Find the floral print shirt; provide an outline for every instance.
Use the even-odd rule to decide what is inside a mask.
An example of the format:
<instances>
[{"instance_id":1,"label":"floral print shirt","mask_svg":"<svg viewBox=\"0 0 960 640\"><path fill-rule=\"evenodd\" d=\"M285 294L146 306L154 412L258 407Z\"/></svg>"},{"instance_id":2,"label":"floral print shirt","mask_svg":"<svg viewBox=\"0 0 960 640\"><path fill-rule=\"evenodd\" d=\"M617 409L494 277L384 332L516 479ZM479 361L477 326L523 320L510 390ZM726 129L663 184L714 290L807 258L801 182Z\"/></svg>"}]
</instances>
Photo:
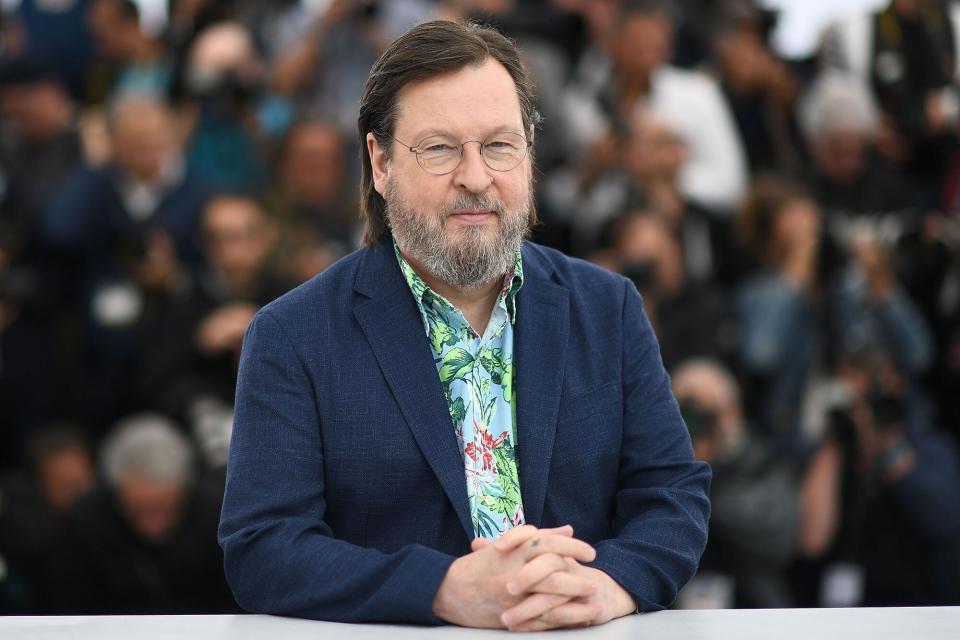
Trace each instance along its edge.
<instances>
[{"instance_id":1,"label":"floral print shirt","mask_svg":"<svg viewBox=\"0 0 960 640\"><path fill-rule=\"evenodd\" d=\"M518 250L514 267L504 280L504 284L483 335L477 335L460 310L430 288L415 272L394 243L398 262L420 310L449 408L454 430L464 459L469 509L476 537L495 539L510 528L525 523L519 482L515 416L515 401L513 353L513 324L516 315L515 298L523 282L521 254Z\"/></svg>"}]
</instances>

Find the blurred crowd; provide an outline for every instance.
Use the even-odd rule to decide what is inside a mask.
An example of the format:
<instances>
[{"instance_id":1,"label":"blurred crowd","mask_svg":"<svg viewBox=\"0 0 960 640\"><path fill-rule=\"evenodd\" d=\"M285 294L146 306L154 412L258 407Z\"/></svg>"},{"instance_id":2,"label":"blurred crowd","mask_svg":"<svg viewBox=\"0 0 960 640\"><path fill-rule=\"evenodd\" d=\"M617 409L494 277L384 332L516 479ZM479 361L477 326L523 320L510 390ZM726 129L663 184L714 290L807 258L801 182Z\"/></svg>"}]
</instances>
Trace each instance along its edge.
<instances>
[{"instance_id":1,"label":"blurred crowd","mask_svg":"<svg viewBox=\"0 0 960 640\"><path fill-rule=\"evenodd\" d=\"M0 613L206 613L235 611L215 539L239 351L248 322L259 307L327 267L359 244L357 102L372 63L394 37L426 18L479 18L517 40L537 81L542 125L536 134L536 204L540 220L532 239L627 275L641 290L698 457L714 466L710 541L699 572L677 601L684 608L960 604L960 31L960 2L900 0L831 23L810 58L785 60L768 43L778 16L749 0L168 0L163 22L147 21L131 0L23 0L5 4L0 23Z\"/></svg>"}]
</instances>

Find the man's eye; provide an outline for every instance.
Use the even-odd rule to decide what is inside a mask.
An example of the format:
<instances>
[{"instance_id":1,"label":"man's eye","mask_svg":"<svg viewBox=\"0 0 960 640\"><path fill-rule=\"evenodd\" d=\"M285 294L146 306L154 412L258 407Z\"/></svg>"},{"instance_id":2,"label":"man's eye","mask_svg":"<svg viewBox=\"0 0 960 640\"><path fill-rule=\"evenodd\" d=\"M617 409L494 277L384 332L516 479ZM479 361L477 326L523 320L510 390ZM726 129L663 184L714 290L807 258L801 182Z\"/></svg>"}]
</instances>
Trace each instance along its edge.
<instances>
[{"instance_id":1,"label":"man's eye","mask_svg":"<svg viewBox=\"0 0 960 640\"><path fill-rule=\"evenodd\" d=\"M516 147L516 145L506 140L494 140L486 144L486 147L491 149L498 150L508 150L512 149Z\"/></svg>"},{"instance_id":2,"label":"man's eye","mask_svg":"<svg viewBox=\"0 0 960 640\"><path fill-rule=\"evenodd\" d=\"M428 146L423 149L424 152L433 153L443 153L453 151L453 147L447 144L440 143L436 143Z\"/></svg>"}]
</instances>

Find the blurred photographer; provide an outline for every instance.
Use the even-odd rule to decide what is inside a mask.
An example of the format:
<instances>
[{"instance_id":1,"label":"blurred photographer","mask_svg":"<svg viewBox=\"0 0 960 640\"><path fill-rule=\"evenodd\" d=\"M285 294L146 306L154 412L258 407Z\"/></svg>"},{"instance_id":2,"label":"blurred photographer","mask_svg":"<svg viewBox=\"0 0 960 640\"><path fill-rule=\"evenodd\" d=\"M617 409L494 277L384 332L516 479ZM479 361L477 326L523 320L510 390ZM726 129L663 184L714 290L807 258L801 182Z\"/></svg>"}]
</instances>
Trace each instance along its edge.
<instances>
[{"instance_id":1,"label":"blurred photographer","mask_svg":"<svg viewBox=\"0 0 960 640\"><path fill-rule=\"evenodd\" d=\"M47 198L70 174L81 160L81 144L75 128L76 120L75 106L60 75L60 71L27 56L0 61L0 208L0 220L10 221L22 231L31 234Z\"/></svg>"},{"instance_id":2,"label":"blurred photographer","mask_svg":"<svg viewBox=\"0 0 960 640\"><path fill-rule=\"evenodd\" d=\"M781 435L785 444L800 453L811 444L809 434L801 434L803 405L815 381L827 373L838 346L851 340L877 339L888 345L899 374L909 379L920 375L929 365L931 354L930 335L922 316L897 283L893 267L890 244L867 227L845 239L849 260L841 269L836 266L839 260L829 261L829 248L820 207L804 189L792 183L774 178L758 179L738 219L743 240L764 263L764 268L744 283L740 291L741 361L751 380L759 411L753 417L761 428Z\"/></svg>"},{"instance_id":3,"label":"blurred photographer","mask_svg":"<svg viewBox=\"0 0 960 640\"><path fill-rule=\"evenodd\" d=\"M82 496L94 487L95 475L91 452L85 438L70 425L46 424L35 427L25 446L12 453L24 452L21 468L0 475L0 563L5 568L0 574L0 614L18 613L35 615L45 611L47 592L43 571L58 536L62 518Z\"/></svg>"},{"instance_id":4,"label":"blurred photographer","mask_svg":"<svg viewBox=\"0 0 960 640\"><path fill-rule=\"evenodd\" d=\"M215 409L224 415L232 411L239 353L248 324L258 309L291 288L293 283L274 271L270 262L277 240L277 225L256 198L241 194L220 194L210 200L204 209L201 230L207 263L188 290L155 309L142 325L140 333L140 356L136 368L141 406L148 406L180 418L195 428L210 411L195 412L196 407ZM226 420L225 433L209 435L219 440L229 440L230 420ZM217 459L214 466L226 461Z\"/></svg>"},{"instance_id":5,"label":"blurred photographer","mask_svg":"<svg viewBox=\"0 0 960 640\"><path fill-rule=\"evenodd\" d=\"M304 116L293 123L286 133L279 148L274 187L268 201L270 210L276 214L279 226L278 268L297 282L304 282L322 271L353 245L358 234L356 188L350 179L345 161L347 144L339 128L331 121Z\"/></svg>"},{"instance_id":6,"label":"blurred photographer","mask_svg":"<svg viewBox=\"0 0 960 640\"><path fill-rule=\"evenodd\" d=\"M80 406L74 414L91 429L100 430L129 409L131 373L136 354L135 329L156 302L175 294L188 284L190 270L196 270L203 259L196 242L200 210L210 191L187 165L182 154L176 113L163 101L146 97L124 97L112 103L109 110L112 160L103 166L79 168L53 196L44 214L42 238L58 270L61 313L75 317L79 354L78 371L69 386L76 388Z\"/></svg>"},{"instance_id":7,"label":"blurred photographer","mask_svg":"<svg viewBox=\"0 0 960 640\"><path fill-rule=\"evenodd\" d=\"M762 264L762 268L741 284L737 301L740 331L739 353L741 365L750 382L746 388L752 392L744 406L752 408L750 419L761 431L777 435L786 446L799 452L803 447L800 434L800 409L809 379L815 371L822 347L820 335L822 286L821 265L821 214L817 204L803 188L788 181L767 177L756 180L738 216L737 225L744 244Z\"/></svg>"},{"instance_id":8,"label":"blurred photographer","mask_svg":"<svg viewBox=\"0 0 960 640\"><path fill-rule=\"evenodd\" d=\"M714 473L711 489L712 510L708 545L697 575L680 595L679 602L683 608L716 607L789 607L794 601L784 573L797 554L804 511L801 504L801 479L797 465L778 455L771 445L747 426L741 407L739 388L732 375L717 363L707 360L691 360L681 365L674 372L672 386L692 438L696 458L710 463Z\"/></svg>"},{"instance_id":9,"label":"blurred photographer","mask_svg":"<svg viewBox=\"0 0 960 640\"><path fill-rule=\"evenodd\" d=\"M90 0L86 5L86 20L95 53L95 57L87 78L87 102L100 104L124 95L140 94L154 96L165 95L171 83L172 67L162 42L145 31L141 23L139 4L132 0Z\"/></svg>"},{"instance_id":10,"label":"blurred photographer","mask_svg":"<svg viewBox=\"0 0 960 640\"><path fill-rule=\"evenodd\" d=\"M806 181L827 215L828 231L836 223L859 217L876 218L890 215L899 219L914 203L914 192L902 168L879 152L886 143L881 117L866 87L849 74L836 70L821 72L809 85L797 104L797 117L809 156L811 169Z\"/></svg>"},{"instance_id":11,"label":"blurred photographer","mask_svg":"<svg viewBox=\"0 0 960 640\"><path fill-rule=\"evenodd\" d=\"M713 283L692 281L687 275L680 242L675 232L656 210L628 211L615 220L608 230L608 248L594 255L594 260L630 278L643 296L644 308L657 334L664 363L669 372L678 363L693 357L731 358L735 341L735 331L724 291Z\"/></svg>"},{"instance_id":12,"label":"blurred photographer","mask_svg":"<svg viewBox=\"0 0 960 640\"><path fill-rule=\"evenodd\" d=\"M631 0L616 4L605 33L600 33L579 60L564 98L563 120L566 137L576 145L574 153L592 170L603 171L615 166L618 148L628 132L631 118L637 109L648 108L666 122L687 148L690 156L679 175L680 190L685 198L723 217L734 208L743 195L747 181L746 157L732 117L716 80L701 72L681 69L671 64L676 23L674 3L657 0Z\"/></svg>"},{"instance_id":13,"label":"blurred photographer","mask_svg":"<svg viewBox=\"0 0 960 640\"><path fill-rule=\"evenodd\" d=\"M328 114L335 119L345 135L351 133L356 126L359 100L369 70L389 41L381 21L381 3L374 0L333 0L328 2L304 3L291 7L280 21L280 27L271 42L268 53L270 61L270 88L278 95L290 99L307 111Z\"/></svg>"},{"instance_id":14,"label":"blurred photographer","mask_svg":"<svg viewBox=\"0 0 960 640\"><path fill-rule=\"evenodd\" d=\"M289 115L286 104L271 99L266 92L265 68L249 28L235 20L213 23L199 33L191 43L185 62L183 105L189 132L186 151L190 166L212 186L219 189L264 188L268 177L265 159L271 141L288 125Z\"/></svg>"},{"instance_id":15,"label":"blurred photographer","mask_svg":"<svg viewBox=\"0 0 960 640\"><path fill-rule=\"evenodd\" d=\"M76 503L61 530L60 544L54 551L50 565L50 585L55 598L54 608L57 613L118 614L179 614L230 613L237 611L223 575L222 555L214 542L223 485L198 473L193 446L173 422L156 414L135 414L118 423L100 449L100 468L103 484Z\"/></svg>"},{"instance_id":16,"label":"blurred photographer","mask_svg":"<svg viewBox=\"0 0 960 640\"><path fill-rule=\"evenodd\" d=\"M830 430L812 465L819 467L819 480L808 496L812 512L820 524L820 533L809 537L804 552L810 560L798 568L795 576L804 604L830 606L899 606L953 604L960 602L960 576L956 554L960 525L960 457L955 442L933 426L922 406L910 402L911 391L889 356L875 344L848 345L836 371L841 387L830 416Z\"/></svg>"},{"instance_id":17,"label":"blurred photographer","mask_svg":"<svg viewBox=\"0 0 960 640\"><path fill-rule=\"evenodd\" d=\"M947 159L957 149L956 128L960 114L960 95L957 88L958 71L956 42L960 36L960 16L955 3L941 0L890 0L884 8L871 12L859 12L840 21L826 32L821 59L827 66L842 69L869 90L871 99L882 114L886 153L900 162L909 172L929 204L939 190Z\"/></svg>"},{"instance_id":18,"label":"blurred photographer","mask_svg":"<svg viewBox=\"0 0 960 640\"><path fill-rule=\"evenodd\" d=\"M850 262L839 274L833 298L834 303L832 311L838 340L842 344L884 344L891 358L891 363L901 377L908 381L914 380L928 369L933 355L933 345L927 322L899 284L894 267L894 251L892 241L878 234L872 226L853 230L846 243Z\"/></svg>"}]
</instances>

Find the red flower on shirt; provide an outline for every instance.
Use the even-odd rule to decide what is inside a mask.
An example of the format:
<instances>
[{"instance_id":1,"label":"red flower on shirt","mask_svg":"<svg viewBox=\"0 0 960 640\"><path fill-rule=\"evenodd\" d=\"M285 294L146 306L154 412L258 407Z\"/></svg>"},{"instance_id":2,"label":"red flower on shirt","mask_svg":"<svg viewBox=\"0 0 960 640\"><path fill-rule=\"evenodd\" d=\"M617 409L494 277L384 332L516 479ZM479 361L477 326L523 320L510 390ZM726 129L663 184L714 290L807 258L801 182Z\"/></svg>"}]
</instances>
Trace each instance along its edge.
<instances>
[{"instance_id":1,"label":"red flower on shirt","mask_svg":"<svg viewBox=\"0 0 960 640\"><path fill-rule=\"evenodd\" d=\"M478 449L476 438L465 446L465 452L470 458L476 462L482 460L482 470L489 471L497 472L496 462L492 451L497 447L501 446L506 439L508 435L507 431L502 432L495 440L488 430L474 423L474 427L475 433L479 435L480 445Z\"/></svg>"}]
</instances>

